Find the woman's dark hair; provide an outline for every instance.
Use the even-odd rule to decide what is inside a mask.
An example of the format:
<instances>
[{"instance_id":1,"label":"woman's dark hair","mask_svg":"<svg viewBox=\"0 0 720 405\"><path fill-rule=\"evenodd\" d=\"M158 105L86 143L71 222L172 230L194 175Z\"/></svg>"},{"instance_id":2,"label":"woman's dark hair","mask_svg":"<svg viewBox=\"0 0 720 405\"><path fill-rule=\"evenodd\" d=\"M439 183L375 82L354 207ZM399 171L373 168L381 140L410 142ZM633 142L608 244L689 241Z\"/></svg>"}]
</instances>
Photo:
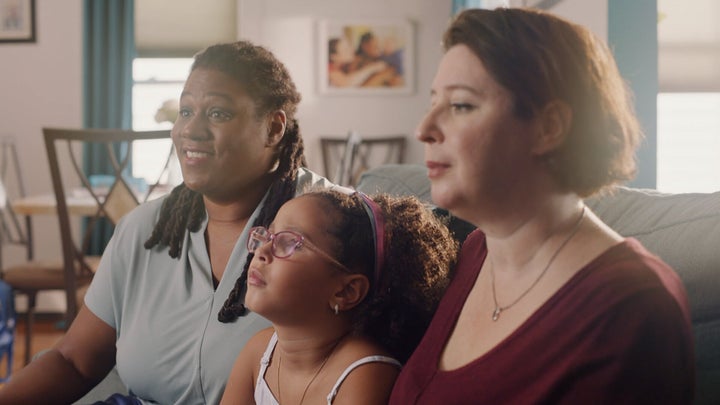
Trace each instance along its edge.
<instances>
[{"instance_id":1,"label":"woman's dark hair","mask_svg":"<svg viewBox=\"0 0 720 405\"><path fill-rule=\"evenodd\" d=\"M269 195L253 226L269 226L282 204L293 197L296 191L297 169L305 165L304 148L298 124L294 117L301 98L285 66L268 50L245 41L214 45L207 48L195 55L191 71L199 68L219 71L231 77L238 82L254 101L257 119L278 110L283 110L287 118L286 130L278 147L278 165L273 182L269 190ZM170 257L179 258L186 230L197 233L205 217L205 208L202 194L192 190L181 184L175 188L163 203L159 218L150 237L144 245L148 250L158 245L168 247ZM244 305L239 302L242 289L246 279L246 271L252 256L248 255L242 275L238 279L218 316L221 322L231 322L246 312Z\"/></svg>"},{"instance_id":2,"label":"woman's dark hair","mask_svg":"<svg viewBox=\"0 0 720 405\"><path fill-rule=\"evenodd\" d=\"M513 95L515 115L522 119L531 119L552 101L564 102L572 111L572 121L566 140L562 146L543 157L560 186L585 197L613 184L633 178L636 169L635 151L642 138L642 133L631 102L631 94L621 76L609 48L586 28L539 10L515 8L499 8L494 10L480 9L468 9L458 15L444 34L443 45L446 51L456 45L465 45L481 60L484 67L495 80Z\"/></svg>"},{"instance_id":3,"label":"woman's dark hair","mask_svg":"<svg viewBox=\"0 0 720 405\"><path fill-rule=\"evenodd\" d=\"M357 194L349 195L334 191L326 190L313 192L303 195L317 198L330 218L328 232L336 239L335 255L341 263L351 269L358 269L370 280L370 291L363 301L352 310L354 332L374 339L402 362L406 361L421 339L449 282L450 269L454 266L459 246L445 225L417 197L393 197L386 195L377 195L372 197L382 210L384 221L384 263L379 281L374 279L375 248L371 222L361 199Z\"/></svg>"}]
</instances>

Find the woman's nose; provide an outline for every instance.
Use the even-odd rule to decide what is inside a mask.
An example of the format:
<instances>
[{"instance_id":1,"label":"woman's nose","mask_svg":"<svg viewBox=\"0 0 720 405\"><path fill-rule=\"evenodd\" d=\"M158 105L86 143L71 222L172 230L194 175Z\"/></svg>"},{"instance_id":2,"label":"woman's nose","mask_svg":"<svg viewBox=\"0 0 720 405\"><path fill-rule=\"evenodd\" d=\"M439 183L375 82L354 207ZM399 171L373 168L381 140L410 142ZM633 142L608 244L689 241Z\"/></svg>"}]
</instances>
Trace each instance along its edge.
<instances>
[{"instance_id":1,"label":"woman's nose","mask_svg":"<svg viewBox=\"0 0 720 405\"><path fill-rule=\"evenodd\" d=\"M178 134L182 137L193 140L202 140L209 139L211 136L210 132L208 128L207 121L203 114L193 114L187 117L179 117L175 124L173 130L177 129Z\"/></svg>"},{"instance_id":2,"label":"woman's nose","mask_svg":"<svg viewBox=\"0 0 720 405\"><path fill-rule=\"evenodd\" d=\"M429 143L439 142L442 138L442 134L437 125L437 112L433 109L429 109L418 124L415 131L415 138L422 142Z\"/></svg>"}]
</instances>

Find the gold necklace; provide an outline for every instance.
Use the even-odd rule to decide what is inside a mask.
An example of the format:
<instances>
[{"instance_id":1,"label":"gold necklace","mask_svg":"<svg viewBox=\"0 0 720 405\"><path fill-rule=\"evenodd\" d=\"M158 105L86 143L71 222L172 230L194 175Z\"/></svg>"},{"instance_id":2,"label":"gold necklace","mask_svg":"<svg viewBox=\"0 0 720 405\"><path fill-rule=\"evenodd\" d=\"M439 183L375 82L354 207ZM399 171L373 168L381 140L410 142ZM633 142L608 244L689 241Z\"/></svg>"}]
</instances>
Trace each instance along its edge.
<instances>
[{"instance_id":1,"label":"gold necklace","mask_svg":"<svg viewBox=\"0 0 720 405\"><path fill-rule=\"evenodd\" d=\"M490 267L491 278L492 296L495 308L492 314L492 320L497 322L502 312L512 307L531 291L545 274L559 253L576 233L577 232L584 217L586 207L583 205L580 217L575 223L572 231L553 254L545 267L540 274L535 280L522 294L509 304L505 306L499 306L496 296L494 266Z\"/></svg>"},{"instance_id":2,"label":"gold necklace","mask_svg":"<svg viewBox=\"0 0 720 405\"><path fill-rule=\"evenodd\" d=\"M315 380L322 370L329 359L340 342L346 335L343 335L335 342L332 348L313 375L305 387L301 396L299 404L300 405L303 403L305 397L308 390L311 385ZM282 358L279 352L278 353L277 382L277 387L278 403L281 404L282 402L281 398L280 379L281 360Z\"/></svg>"}]
</instances>

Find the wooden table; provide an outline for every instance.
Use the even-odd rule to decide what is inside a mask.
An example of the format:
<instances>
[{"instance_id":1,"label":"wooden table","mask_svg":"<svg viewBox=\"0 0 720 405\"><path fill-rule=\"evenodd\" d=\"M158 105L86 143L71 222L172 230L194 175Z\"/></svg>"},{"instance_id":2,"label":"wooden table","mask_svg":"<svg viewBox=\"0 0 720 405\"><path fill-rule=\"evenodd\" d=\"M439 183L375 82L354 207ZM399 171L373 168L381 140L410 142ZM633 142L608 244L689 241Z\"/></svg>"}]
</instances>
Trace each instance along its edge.
<instances>
[{"instance_id":1,"label":"wooden table","mask_svg":"<svg viewBox=\"0 0 720 405\"><path fill-rule=\"evenodd\" d=\"M40 195L29 196L12 201L13 210L18 214L23 215L57 215L57 209L56 199L54 194L44 194ZM85 216L94 216L97 211L97 205L89 194L72 193L67 198L68 211L70 215ZM169 193L171 189L168 187L157 187L151 194L148 200L154 199Z\"/></svg>"},{"instance_id":2,"label":"wooden table","mask_svg":"<svg viewBox=\"0 0 720 405\"><path fill-rule=\"evenodd\" d=\"M56 197L52 194L45 194L41 195L31 196L14 200L12 204L14 210L17 214L26 215L37 215L41 214L50 215L57 215L57 210ZM97 210L97 206L92 198L74 197L68 197L67 202L70 215L89 216L93 216Z\"/></svg>"}]
</instances>

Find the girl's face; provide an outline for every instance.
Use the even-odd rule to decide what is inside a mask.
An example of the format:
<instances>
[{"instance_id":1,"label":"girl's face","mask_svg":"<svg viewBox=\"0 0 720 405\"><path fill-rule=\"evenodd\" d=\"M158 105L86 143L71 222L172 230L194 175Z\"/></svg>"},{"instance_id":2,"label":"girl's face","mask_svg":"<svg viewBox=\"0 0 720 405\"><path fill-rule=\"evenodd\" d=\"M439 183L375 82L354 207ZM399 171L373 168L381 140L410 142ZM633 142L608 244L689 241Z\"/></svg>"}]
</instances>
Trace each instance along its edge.
<instances>
[{"instance_id":1,"label":"girl's face","mask_svg":"<svg viewBox=\"0 0 720 405\"><path fill-rule=\"evenodd\" d=\"M268 242L257 247L254 257L248 269L248 286L245 303L249 309L265 317L276 324L306 324L308 318L331 311L330 304L333 293L342 282L342 276L346 274L333 261L335 257L334 248L339 243L327 230L331 223L326 207L318 198L310 196L300 196L285 203L278 212L273 222L268 229L272 235L284 231L292 231L304 237L303 245L296 248L292 254L285 258L277 258L272 252L272 242Z\"/></svg>"},{"instance_id":2,"label":"girl's face","mask_svg":"<svg viewBox=\"0 0 720 405\"><path fill-rule=\"evenodd\" d=\"M425 144L425 156L432 187L432 197L435 203L459 216L476 224L477 208L489 203L503 205L516 187L522 187L525 176L531 169L531 147L528 136L533 127L531 122L525 122L515 116L512 95L492 78L481 61L470 49L463 45L457 45L448 50L442 59L432 85L430 109L417 127L416 137Z\"/></svg>"},{"instance_id":3,"label":"girl's face","mask_svg":"<svg viewBox=\"0 0 720 405\"><path fill-rule=\"evenodd\" d=\"M190 188L203 194L227 200L232 200L266 182L276 154L276 144L270 141L270 118L256 116L255 101L248 96L242 86L231 77L217 70L198 68L191 72L181 95L179 114L172 131L172 137L179 159L185 184Z\"/></svg>"}]
</instances>

